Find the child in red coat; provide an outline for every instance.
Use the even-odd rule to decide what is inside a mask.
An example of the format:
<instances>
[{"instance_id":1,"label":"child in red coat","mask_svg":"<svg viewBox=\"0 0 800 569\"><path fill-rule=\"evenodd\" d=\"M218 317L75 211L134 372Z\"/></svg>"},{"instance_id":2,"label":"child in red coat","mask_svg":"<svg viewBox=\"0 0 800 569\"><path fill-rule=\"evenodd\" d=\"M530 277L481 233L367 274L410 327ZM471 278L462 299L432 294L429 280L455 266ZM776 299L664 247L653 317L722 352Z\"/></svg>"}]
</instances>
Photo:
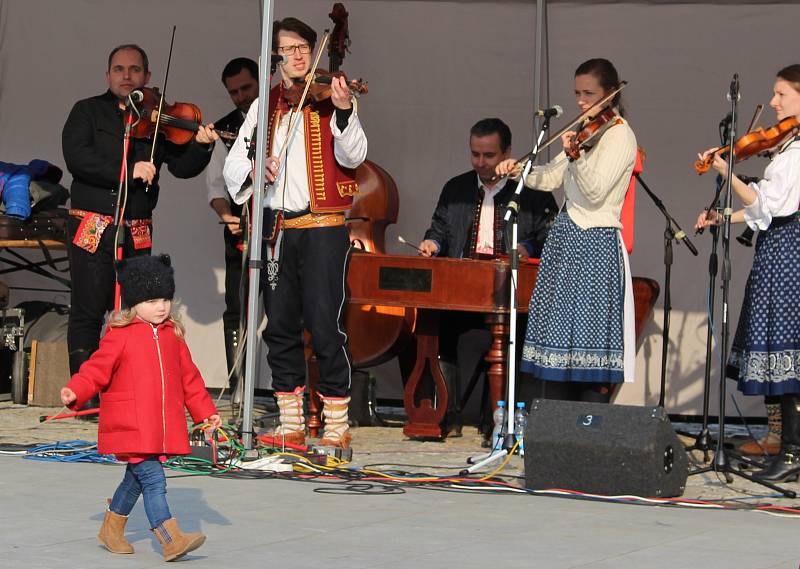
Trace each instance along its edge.
<instances>
[{"instance_id":1,"label":"child in red coat","mask_svg":"<svg viewBox=\"0 0 800 569\"><path fill-rule=\"evenodd\" d=\"M127 517L141 494L152 531L162 545L165 561L172 561L199 547L206 539L201 533L184 534L170 512L166 497L166 480L162 464L169 455L190 454L184 407L188 409L195 422L206 421L214 427L220 427L221 420L183 338L183 327L170 312L175 290L174 274L168 255L136 257L119 262L118 271L123 301L129 308L111 316L108 329L97 350L61 391L62 402L75 410L100 392L100 414L98 434L98 452L115 456L128 463L123 480L113 496L98 536L101 543L112 553L133 553L133 546L123 537Z\"/></svg>"}]
</instances>

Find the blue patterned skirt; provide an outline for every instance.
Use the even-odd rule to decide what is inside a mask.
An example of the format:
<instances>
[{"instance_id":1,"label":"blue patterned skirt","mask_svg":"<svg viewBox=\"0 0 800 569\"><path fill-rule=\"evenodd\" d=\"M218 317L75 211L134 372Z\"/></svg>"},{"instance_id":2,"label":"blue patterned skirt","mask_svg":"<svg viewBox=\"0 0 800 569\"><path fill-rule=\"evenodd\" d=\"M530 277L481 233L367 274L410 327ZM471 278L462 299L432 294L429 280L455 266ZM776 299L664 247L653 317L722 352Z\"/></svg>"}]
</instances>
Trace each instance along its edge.
<instances>
[{"instance_id":1,"label":"blue patterned skirt","mask_svg":"<svg viewBox=\"0 0 800 569\"><path fill-rule=\"evenodd\" d=\"M800 379L797 374L800 367L800 222L793 221L784 225L759 232L753 264L747 282L742 309L729 360L728 375L738 380L738 387L744 394L776 396L793 393L800 393Z\"/></svg>"},{"instance_id":2,"label":"blue patterned skirt","mask_svg":"<svg viewBox=\"0 0 800 569\"><path fill-rule=\"evenodd\" d=\"M622 383L625 377L624 344L625 263L618 229L605 227L582 229L573 222L565 210L556 219L545 244L536 284L529 306L529 318L520 369L540 379L555 381L601 382Z\"/></svg>"}]
</instances>

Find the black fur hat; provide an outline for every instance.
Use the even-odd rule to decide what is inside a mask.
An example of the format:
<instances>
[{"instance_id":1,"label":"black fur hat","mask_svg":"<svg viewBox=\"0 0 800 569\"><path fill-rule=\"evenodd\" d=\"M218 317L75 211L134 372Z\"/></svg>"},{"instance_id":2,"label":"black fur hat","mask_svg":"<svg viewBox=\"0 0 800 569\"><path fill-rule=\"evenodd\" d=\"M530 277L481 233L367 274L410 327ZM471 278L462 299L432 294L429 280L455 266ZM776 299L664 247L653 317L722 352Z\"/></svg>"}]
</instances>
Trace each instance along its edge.
<instances>
[{"instance_id":1,"label":"black fur hat","mask_svg":"<svg viewBox=\"0 0 800 569\"><path fill-rule=\"evenodd\" d=\"M174 273L169 255L163 254L156 256L140 256L121 260L117 264L118 279L120 283L122 300L127 307L132 307L144 301L162 298L172 300L175 292Z\"/></svg>"}]
</instances>

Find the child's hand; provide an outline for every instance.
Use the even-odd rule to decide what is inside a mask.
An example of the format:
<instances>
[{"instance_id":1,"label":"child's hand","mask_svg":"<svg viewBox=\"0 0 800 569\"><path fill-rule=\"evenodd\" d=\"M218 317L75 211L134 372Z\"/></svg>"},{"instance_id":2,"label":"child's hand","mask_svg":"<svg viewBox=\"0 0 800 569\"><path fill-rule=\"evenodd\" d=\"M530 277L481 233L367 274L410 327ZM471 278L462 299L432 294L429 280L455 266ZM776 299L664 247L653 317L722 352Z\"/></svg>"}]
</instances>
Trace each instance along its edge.
<instances>
[{"instance_id":1,"label":"child's hand","mask_svg":"<svg viewBox=\"0 0 800 569\"><path fill-rule=\"evenodd\" d=\"M76 394L68 387L61 388L60 394L61 400L64 405L67 406L76 400L77 398Z\"/></svg>"},{"instance_id":2,"label":"child's hand","mask_svg":"<svg viewBox=\"0 0 800 569\"><path fill-rule=\"evenodd\" d=\"M221 427L222 423L222 421L219 414L215 414L210 416L204 421L210 424L213 428L217 428Z\"/></svg>"}]
</instances>

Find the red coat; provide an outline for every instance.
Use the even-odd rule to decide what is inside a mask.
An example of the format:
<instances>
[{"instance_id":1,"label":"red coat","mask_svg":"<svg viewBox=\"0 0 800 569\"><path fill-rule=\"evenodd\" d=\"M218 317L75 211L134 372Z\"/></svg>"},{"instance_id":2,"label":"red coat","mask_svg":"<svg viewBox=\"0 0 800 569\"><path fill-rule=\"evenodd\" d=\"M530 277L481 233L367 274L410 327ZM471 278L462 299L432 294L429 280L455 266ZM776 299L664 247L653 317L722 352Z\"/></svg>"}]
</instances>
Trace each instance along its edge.
<instances>
[{"instance_id":1,"label":"red coat","mask_svg":"<svg viewBox=\"0 0 800 569\"><path fill-rule=\"evenodd\" d=\"M77 400L69 406L75 410L100 391L100 413L98 435L98 451L104 454L145 454L168 455L190 454L184 406L188 409L196 423L217 413L198 369L193 362L186 342L175 335L173 323L167 321L156 327L138 318L130 325L123 327L110 327L100 343L99 348L71 379L67 386L76 394Z\"/></svg>"}]
</instances>

